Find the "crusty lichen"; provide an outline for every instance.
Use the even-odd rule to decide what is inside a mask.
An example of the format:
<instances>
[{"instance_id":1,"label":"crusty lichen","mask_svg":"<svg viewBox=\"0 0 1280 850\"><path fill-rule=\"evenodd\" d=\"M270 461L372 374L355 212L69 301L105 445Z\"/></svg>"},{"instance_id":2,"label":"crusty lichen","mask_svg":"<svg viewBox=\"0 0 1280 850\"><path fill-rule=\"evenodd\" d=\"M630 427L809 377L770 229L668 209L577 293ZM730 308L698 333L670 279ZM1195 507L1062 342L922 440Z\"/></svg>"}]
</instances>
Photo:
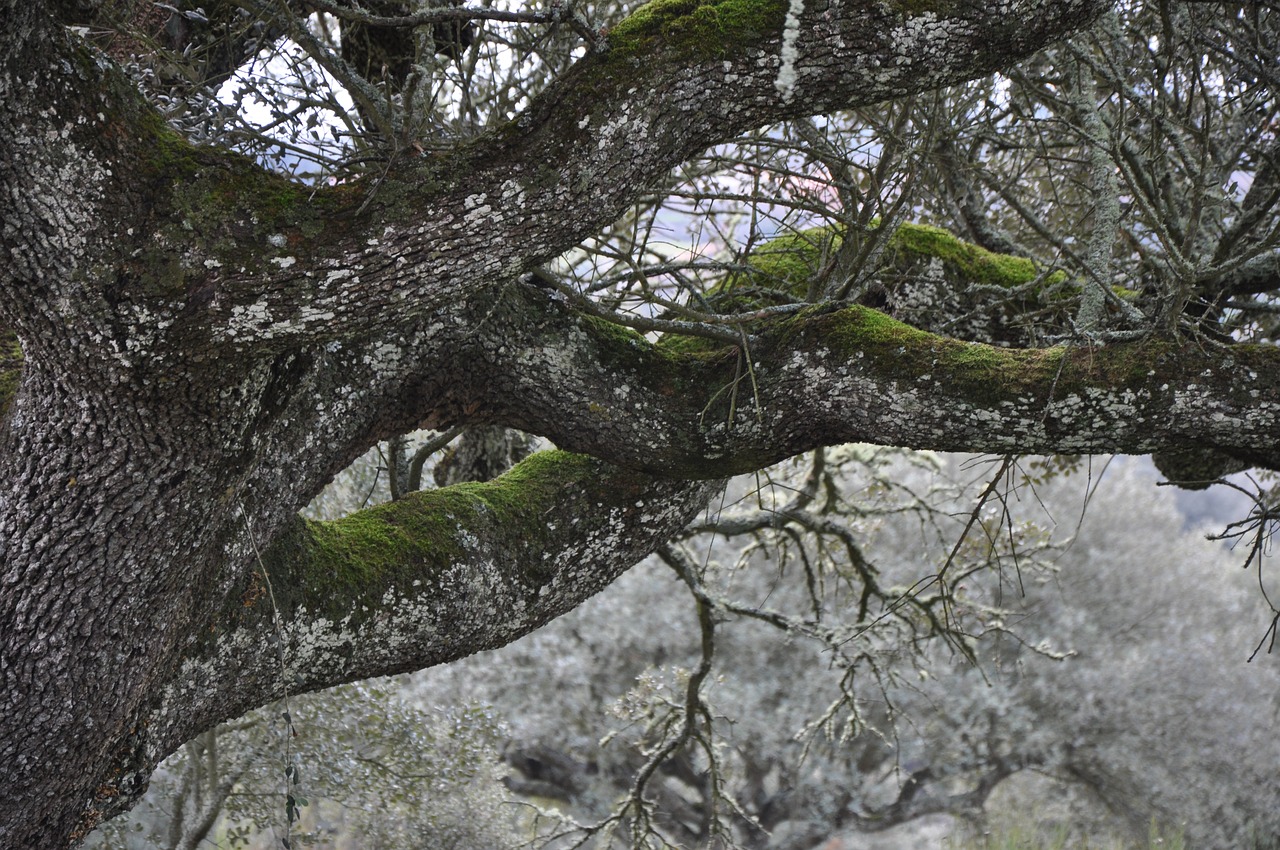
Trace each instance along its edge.
<instances>
[{"instance_id":1,"label":"crusty lichen","mask_svg":"<svg viewBox=\"0 0 1280 850\"><path fill-rule=\"evenodd\" d=\"M940 15L948 11L953 4L948 0L889 0L888 6L892 9L908 15L918 15L930 13Z\"/></svg>"},{"instance_id":2,"label":"crusty lichen","mask_svg":"<svg viewBox=\"0 0 1280 850\"><path fill-rule=\"evenodd\" d=\"M144 289L160 294L185 292L185 285L173 278L182 272L176 265L182 255L212 260L231 268L255 268L262 264L269 237L278 233L296 239L319 230L319 211L308 198L326 196L266 170L235 153L194 146L167 128L159 128L151 140L146 171L168 187L167 195L159 199L158 221L163 222L159 237L146 247L138 265ZM288 246L288 238L279 248Z\"/></svg>"}]
</instances>

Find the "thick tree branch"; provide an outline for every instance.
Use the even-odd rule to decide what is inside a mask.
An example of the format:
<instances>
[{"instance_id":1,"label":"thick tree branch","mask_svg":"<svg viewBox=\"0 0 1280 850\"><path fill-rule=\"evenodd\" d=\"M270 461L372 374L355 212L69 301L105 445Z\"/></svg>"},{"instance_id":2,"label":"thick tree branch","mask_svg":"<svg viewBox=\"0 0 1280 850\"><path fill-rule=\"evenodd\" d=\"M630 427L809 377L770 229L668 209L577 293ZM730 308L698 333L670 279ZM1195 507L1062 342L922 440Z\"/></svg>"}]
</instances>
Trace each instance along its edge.
<instances>
[{"instance_id":1,"label":"thick tree branch","mask_svg":"<svg viewBox=\"0 0 1280 850\"><path fill-rule=\"evenodd\" d=\"M1017 11L956 3L943 14L911 15L894 6L813 3L797 21L785 22L784 6L776 0L749 0L741 3L653 3L613 30L608 52L590 55L507 128L438 161L414 163L389 174L360 226L359 255L333 256L331 233L300 240L286 231L289 250L280 250L271 262L288 268L265 285L261 278L240 279L224 261L226 300L215 298L213 319L241 344L249 337L329 336L354 323L398 321L486 280L500 279L558 254L613 218L647 185L692 154L745 129L782 118L872 102L975 76L1001 66L1088 22L1106 3L1028 3ZM413 259L426 251L437 258L427 278ZM784 62L781 45L784 27L798 32ZM613 186L621 191L576 191L573 186ZM484 234L483 247L472 236Z\"/></svg>"},{"instance_id":2,"label":"thick tree branch","mask_svg":"<svg viewBox=\"0 0 1280 850\"><path fill-rule=\"evenodd\" d=\"M394 159L376 178L317 188L297 186L234 154L192 147L168 130L119 71L56 24L45 4L0 3L12 26L0 34L0 324L15 333L0 336L0 545L4 550L0 620L7 689L24 695L0 722L0 772L25 820L0 824L0 846L30 846L42 835L72 838L137 795L150 765L193 732L281 693L423 666L508 641L578 603L681 528L716 485L707 482L821 445L856 440L941 449L1067 452L1210 448L1276 468L1280 412L1280 363L1268 347L1197 348L1160 340L1088 349L1002 350L930 335L863 308L832 305L746 325L743 348L668 336L658 344L518 283L521 273L581 242L685 157L754 125L929 89L999 68L1090 21L1104 2L914 3L819 0L658 0L613 29L608 50L587 56L506 127L434 154ZM293 521L292 512L369 442L418 425L513 424L599 458L545 456L498 483L423 494L330 526ZM66 757L43 758L70 739L87 742Z\"/></svg>"},{"instance_id":3,"label":"thick tree branch","mask_svg":"<svg viewBox=\"0 0 1280 850\"><path fill-rule=\"evenodd\" d=\"M107 243L97 257L119 267L96 285L109 284L114 324L151 341L133 353L154 355L197 338L237 348L278 349L288 341L317 342L418 320L489 281L501 281L566 250L610 220L652 181L695 152L759 124L925 90L992 71L1089 22L1108 5L1098 0L1017 3L996 8L957 2L918 15L892 3L810 2L796 19L779 0L687 4L667 1L648 5L612 31L609 51L588 56L510 125L445 154L398 162L371 183L315 189L291 186L232 155L189 149L153 120L138 120L139 103L66 99L30 130L42 136L82 123L87 126L44 155L98 167L95 173L45 187L91 209L106 187L145 187L137 215L114 218L128 233L84 233L64 262L85 261L96 237ZM54 290L28 306L66 303L66 292ZM101 347L118 337L88 324L86 330ZM84 66L84 53L67 46L63 55Z\"/></svg>"},{"instance_id":4,"label":"thick tree branch","mask_svg":"<svg viewBox=\"0 0 1280 850\"><path fill-rule=\"evenodd\" d=\"M357 679L415 670L505 644L582 603L684 526L702 508L720 483L661 480L562 452L542 452L491 483L461 485L417 493L329 524L299 520L262 553L259 565L191 645L164 702L150 724L149 754L156 760L196 732L272 699Z\"/></svg>"},{"instance_id":5,"label":"thick tree branch","mask_svg":"<svg viewBox=\"0 0 1280 850\"><path fill-rule=\"evenodd\" d=\"M1154 339L1089 348L1004 349L927 334L870 309L822 307L763 326L752 339L750 364L733 348L682 354L673 343L652 344L634 332L574 313L530 286L511 290L511 313L492 315L503 344L487 352L485 415L512 426L551 437L563 447L657 474L715 478L753 470L821 445L864 442L941 450L1050 453L1148 453L1161 448L1212 448L1260 466L1280 466L1280 353L1272 346L1199 347L1196 343Z\"/></svg>"}]
</instances>

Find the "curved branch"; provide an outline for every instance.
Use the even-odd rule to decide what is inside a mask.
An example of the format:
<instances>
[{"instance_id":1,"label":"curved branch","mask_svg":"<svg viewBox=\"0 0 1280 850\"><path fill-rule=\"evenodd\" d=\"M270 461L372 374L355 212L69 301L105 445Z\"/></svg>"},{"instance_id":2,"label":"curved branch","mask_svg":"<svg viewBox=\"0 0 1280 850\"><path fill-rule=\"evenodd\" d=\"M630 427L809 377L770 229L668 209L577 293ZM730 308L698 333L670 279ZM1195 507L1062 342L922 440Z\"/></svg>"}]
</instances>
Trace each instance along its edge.
<instances>
[{"instance_id":1,"label":"curved branch","mask_svg":"<svg viewBox=\"0 0 1280 850\"><path fill-rule=\"evenodd\" d=\"M198 730L289 693L299 693L357 679L415 670L506 644L583 602L685 525L720 485L714 482L691 483L657 479L563 452L542 452L492 483L460 485L416 493L329 524L298 520L263 553L259 572L250 576L212 620L206 636L190 648L152 724L148 755L157 759ZM278 645L282 644L287 674L282 677ZM279 605L279 633L270 597Z\"/></svg>"},{"instance_id":2,"label":"curved branch","mask_svg":"<svg viewBox=\"0 0 1280 850\"><path fill-rule=\"evenodd\" d=\"M1258 466L1280 467L1275 447L1280 430L1280 350L1252 344L1205 350L1194 343L1153 338L1095 348L1004 349L928 334L864 307L819 307L760 327L750 346L749 366L735 347L682 353L674 343L652 344L636 333L573 312L536 288L512 288L511 301L540 300L539 307L494 308L490 320L501 331L502 349L487 352L485 414L505 424L552 438L561 446L651 473L710 479L750 471L822 445L863 442L937 450L1048 453L1149 453L1158 449L1212 448Z\"/></svg>"},{"instance_id":3,"label":"curved branch","mask_svg":"<svg viewBox=\"0 0 1280 850\"><path fill-rule=\"evenodd\" d=\"M1005 779L1022 770L1039 765L1042 760L1035 755L1027 756L1014 754L1006 757L993 756L973 782L973 787L967 790L946 794L919 793L933 783L937 778L931 768L925 767L910 774L902 786L896 799L886 806L863 813L851 813L849 820L861 832L881 832L929 815L938 814L969 816L981 811L991 793Z\"/></svg>"},{"instance_id":4,"label":"curved branch","mask_svg":"<svg viewBox=\"0 0 1280 850\"><path fill-rule=\"evenodd\" d=\"M105 115L112 133L90 125L85 136L52 146L45 156L88 162L101 171L81 188L64 181L44 188L90 204L106 173L114 184L144 187L148 196L138 206L129 241L115 231L103 249L126 272L104 276L119 323L156 330L133 357L158 356L195 338L238 349L278 350L285 344L323 341L415 322L488 282L502 282L568 249L619 214L646 186L690 155L753 126L926 90L989 72L1083 26L1109 5L1101 0L1028 0L996 7L965 3L930 4L930 11L910 12L915 4L725 0L694 3L660 0L643 7L609 34L609 50L589 55L535 100L526 113L489 136L431 156L392 163L377 179L315 190L290 184L233 155L189 148L154 120L112 121L125 107L97 100L59 102L47 124L78 120L72 109ZM91 324L84 333L100 341L112 337ZM84 147L92 137L100 150L86 160ZM56 291L32 306L63 302ZM81 282L71 302L84 303Z\"/></svg>"}]
</instances>

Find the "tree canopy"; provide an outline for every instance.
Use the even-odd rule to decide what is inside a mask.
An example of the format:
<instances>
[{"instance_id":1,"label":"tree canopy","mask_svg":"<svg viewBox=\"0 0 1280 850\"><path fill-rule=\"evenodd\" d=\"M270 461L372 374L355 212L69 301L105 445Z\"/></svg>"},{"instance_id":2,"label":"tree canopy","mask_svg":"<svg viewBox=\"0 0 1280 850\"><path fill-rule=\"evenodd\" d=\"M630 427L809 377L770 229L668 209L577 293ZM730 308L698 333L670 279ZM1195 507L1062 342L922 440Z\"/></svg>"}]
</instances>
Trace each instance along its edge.
<instances>
[{"instance_id":1,"label":"tree canopy","mask_svg":"<svg viewBox=\"0 0 1280 850\"><path fill-rule=\"evenodd\" d=\"M1280 469L1280 356L1273 345L1279 272L1276 15L1262 4L845 0L660 0L644 5L457 6L391 2L0 0L0 588L0 782L0 848L66 847L137 800L157 762L196 734L281 696L443 663L509 642L575 607L680 532L730 477L824 446L853 442L998 453L1152 453L1169 479L1200 486L1241 468ZM397 485L396 501L325 523L298 514L331 478L374 444L415 430L513 427L555 442L497 480L421 491ZM1260 493L1253 528L1270 523L1270 500Z\"/></svg>"}]
</instances>

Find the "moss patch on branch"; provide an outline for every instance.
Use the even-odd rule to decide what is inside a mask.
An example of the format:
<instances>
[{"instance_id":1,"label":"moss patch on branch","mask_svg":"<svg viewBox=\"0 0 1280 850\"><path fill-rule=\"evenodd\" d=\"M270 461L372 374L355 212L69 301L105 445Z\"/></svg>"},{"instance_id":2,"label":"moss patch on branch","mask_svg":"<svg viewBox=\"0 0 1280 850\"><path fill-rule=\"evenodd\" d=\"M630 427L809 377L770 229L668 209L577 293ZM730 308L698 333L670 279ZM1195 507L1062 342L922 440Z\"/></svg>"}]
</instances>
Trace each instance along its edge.
<instances>
[{"instance_id":1,"label":"moss patch on branch","mask_svg":"<svg viewBox=\"0 0 1280 850\"><path fill-rule=\"evenodd\" d=\"M1006 349L979 343L965 342L919 330L871 308L854 306L812 318L803 325L803 334L816 334L846 359L871 358L880 374L914 381L927 374L940 386L959 394L972 395L975 400L1033 390L1047 385L1060 369L1065 347L1041 349Z\"/></svg>"},{"instance_id":2,"label":"moss patch on branch","mask_svg":"<svg viewBox=\"0 0 1280 850\"><path fill-rule=\"evenodd\" d=\"M1177 341L1155 338L1098 348L1061 346L1015 349L963 341L922 331L863 305L840 309L818 306L778 325L774 345L782 349L815 350L824 345L849 361L869 359L873 371L883 377L916 383L926 376L940 392L986 406L1026 394L1059 398L1091 390L1109 391L1158 386L1167 382L1179 384L1189 381L1187 351ZM1254 347L1239 350L1242 357L1263 354Z\"/></svg>"},{"instance_id":3,"label":"moss patch on branch","mask_svg":"<svg viewBox=\"0 0 1280 850\"><path fill-rule=\"evenodd\" d=\"M833 227L819 227L799 232L780 235L768 241L752 252L746 263L755 274L735 274L726 279L724 288L729 291L742 286L755 284L786 291L790 295L800 299L806 294L810 279L830 260L842 243L840 235Z\"/></svg>"},{"instance_id":4,"label":"moss patch on branch","mask_svg":"<svg viewBox=\"0 0 1280 850\"><path fill-rule=\"evenodd\" d=\"M746 261L753 273L729 275L712 293L728 293L748 287L776 290L796 300L806 295L811 278L823 269L843 243L841 234L834 227L818 227L777 236L754 250ZM889 238L886 255L911 254L936 258L953 268L957 277L972 284L1012 288L1034 281L1039 271L1029 258L994 253L959 238L941 227L904 222ZM1046 285L1059 283L1065 275L1056 272L1046 280Z\"/></svg>"},{"instance_id":5,"label":"moss patch on branch","mask_svg":"<svg viewBox=\"0 0 1280 850\"><path fill-rule=\"evenodd\" d=\"M4 418L17 391L23 367L24 359L20 345L15 334L11 331L0 328L0 421Z\"/></svg>"},{"instance_id":6,"label":"moss patch on branch","mask_svg":"<svg viewBox=\"0 0 1280 850\"><path fill-rule=\"evenodd\" d=\"M547 538L546 517L566 500L566 490L583 489L586 479L598 473L598 463L587 457L560 451L538 452L493 482L464 484L412 493L400 500L372 507L335 521L319 522L300 519L263 554L278 600L287 608L302 606L338 621L349 615L358 620L375 611L386 591L412 595L417 587L429 591L448 569L468 556L468 546L480 545L500 552L530 552L532 557L516 559L527 583L536 586L548 578L538 573L541 558L533 556Z\"/></svg>"},{"instance_id":7,"label":"moss patch on branch","mask_svg":"<svg viewBox=\"0 0 1280 850\"><path fill-rule=\"evenodd\" d=\"M783 0L654 0L642 6L609 31L609 44L613 55L626 58L639 57L660 42L680 52L709 58L731 54L781 30L787 7Z\"/></svg>"},{"instance_id":8,"label":"moss patch on branch","mask_svg":"<svg viewBox=\"0 0 1280 850\"><path fill-rule=\"evenodd\" d=\"M136 128L139 187L146 194L150 218L147 235L127 265L141 295L169 299L186 298L194 283L210 275L210 269L223 268L242 274L278 271L271 261L294 256L311 256L331 245L338 245L365 221L353 215L368 200L367 187L357 180L335 186L309 186L272 171L238 152L191 143L149 112ZM323 246L316 237L326 234Z\"/></svg>"},{"instance_id":9,"label":"moss patch on branch","mask_svg":"<svg viewBox=\"0 0 1280 850\"><path fill-rule=\"evenodd\" d=\"M909 223L901 225L890 240L889 248L934 257L954 266L963 278L975 284L1011 288L1033 281L1038 273L1034 263L1028 258L991 252L974 244L963 241L944 229L927 225ZM1053 284L1061 280L1061 273L1047 281Z\"/></svg>"}]
</instances>

